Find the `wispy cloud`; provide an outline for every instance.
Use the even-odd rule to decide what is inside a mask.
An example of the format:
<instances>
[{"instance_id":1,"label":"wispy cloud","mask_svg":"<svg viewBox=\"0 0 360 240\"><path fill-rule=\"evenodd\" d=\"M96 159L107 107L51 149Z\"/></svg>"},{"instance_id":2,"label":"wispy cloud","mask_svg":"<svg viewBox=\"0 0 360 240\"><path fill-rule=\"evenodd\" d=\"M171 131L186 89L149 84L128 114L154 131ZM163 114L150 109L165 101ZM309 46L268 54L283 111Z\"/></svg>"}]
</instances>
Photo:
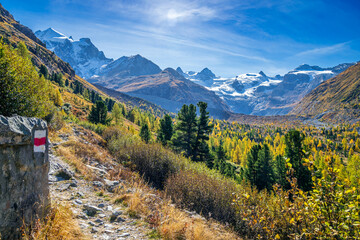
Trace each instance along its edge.
<instances>
[{"instance_id":1,"label":"wispy cloud","mask_svg":"<svg viewBox=\"0 0 360 240\"><path fill-rule=\"evenodd\" d=\"M250 60L262 62L269 62L270 60L256 54L252 51L246 49L251 47L249 45L241 44L241 42L246 42L246 40L250 41L250 39L241 39L239 38L234 40L233 44L229 44L221 42L216 42L213 40L209 41L208 36L204 37L203 32L201 35L203 39L198 39L194 40L191 36L184 36L168 34L165 32L159 30L148 28L143 28L139 26L136 28L127 28L129 29L119 28L114 31L121 32L129 36L130 35L140 37L144 39L150 39L173 44L175 46L182 46L200 49L208 51L215 53L220 53L225 55L239 57L244 58ZM218 35L227 36L226 33L219 33L215 35ZM100 27L107 27L103 25L101 25L97 25ZM210 33L213 35L215 33Z\"/></svg>"},{"instance_id":2,"label":"wispy cloud","mask_svg":"<svg viewBox=\"0 0 360 240\"><path fill-rule=\"evenodd\" d=\"M346 41L348 42L345 42L337 44L330 46L316 48L304 51L296 54L295 56L312 56L327 55L336 53L344 49L351 41Z\"/></svg>"}]
</instances>

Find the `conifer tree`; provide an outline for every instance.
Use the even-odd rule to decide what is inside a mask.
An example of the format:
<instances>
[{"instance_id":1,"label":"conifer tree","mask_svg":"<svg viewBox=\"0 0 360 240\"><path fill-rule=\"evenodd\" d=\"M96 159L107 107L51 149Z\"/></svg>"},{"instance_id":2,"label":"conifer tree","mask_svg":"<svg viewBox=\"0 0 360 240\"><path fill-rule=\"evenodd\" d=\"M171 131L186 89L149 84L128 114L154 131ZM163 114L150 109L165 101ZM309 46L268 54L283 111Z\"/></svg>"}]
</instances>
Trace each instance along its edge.
<instances>
[{"instance_id":1,"label":"conifer tree","mask_svg":"<svg viewBox=\"0 0 360 240\"><path fill-rule=\"evenodd\" d=\"M48 79L49 74L48 71L47 67L45 65L41 65L40 67L40 71L39 69L40 76L42 76L47 79Z\"/></svg>"},{"instance_id":2,"label":"conifer tree","mask_svg":"<svg viewBox=\"0 0 360 240\"><path fill-rule=\"evenodd\" d=\"M97 123L106 124L110 121L107 118L107 108L104 102L102 101L97 101L95 105L93 105L90 113L88 118L90 122L97 124Z\"/></svg>"},{"instance_id":3,"label":"conifer tree","mask_svg":"<svg viewBox=\"0 0 360 240\"><path fill-rule=\"evenodd\" d=\"M251 184L252 186L256 186L258 190L266 189L271 190L274 182L274 173L272 163L272 159L269 147L266 143L263 146L259 145L254 145L251 149L247 157L247 165L245 171L245 176Z\"/></svg>"},{"instance_id":4,"label":"conifer tree","mask_svg":"<svg viewBox=\"0 0 360 240\"><path fill-rule=\"evenodd\" d=\"M290 188L289 183L286 178L287 169L286 168L286 162L283 156L279 155L278 155L275 157L274 168L275 182L285 189L286 189Z\"/></svg>"},{"instance_id":5,"label":"conifer tree","mask_svg":"<svg viewBox=\"0 0 360 240\"><path fill-rule=\"evenodd\" d=\"M246 179L249 181L252 186L256 186L257 178L258 177L257 172L257 165L259 154L260 149L261 151L261 145L254 145L250 150L250 151L247 156L246 162L245 175Z\"/></svg>"},{"instance_id":6,"label":"conifer tree","mask_svg":"<svg viewBox=\"0 0 360 240\"><path fill-rule=\"evenodd\" d=\"M204 162L207 158L211 158L210 153L210 152L207 141L209 140L209 136L214 126L215 125L209 124L209 112L207 112L207 103L203 102L200 102L196 105L198 105L200 113L200 117L197 121L197 129L196 138L193 146L192 155L193 153L192 159L195 161L199 161Z\"/></svg>"},{"instance_id":7,"label":"conifer tree","mask_svg":"<svg viewBox=\"0 0 360 240\"><path fill-rule=\"evenodd\" d=\"M218 170L223 174L225 173L226 167L226 162L227 158L225 150L224 150L222 142L220 142L219 146L216 148L215 153L215 158L213 167Z\"/></svg>"},{"instance_id":8,"label":"conifer tree","mask_svg":"<svg viewBox=\"0 0 360 240\"><path fill-rule=\"evenodd\" d=\"M303 190L307 191L311 190L312 186L311 172L304 164L303 160L306 156L305 152L304 152L302 143L305 137L305 136L296 130L290 130L285 136L285 142L286 146L285 151L286 157L290 158L290 162L294 171L294 176L297 180L298 186Z\"/></svg>"},{"instance_id":9,"label":"conifer tree","mask_svg":"<svg viewBox=\"0 0 360 240\"><path fill-rule=\"evenodd\" d=\"M256 180L255 184L258 189L261 190L266 188L267 190L271 190L274 183L274 174L272 164L272 158L269 147L267 144L263 144L265 145L262 147L258 153L258 160L255 164L256 172Z\"/></svg>"},{"instance_id":10,"label":"conifer tree","mask_svg":"<svg viewBox=\"0 0 360 240\"><path fill-rule=\"evenodd\" d=\"M140 136L143 141L145 141L145 143L149 143L149 142L151 138L151 133L149 127L147 123L146 123L142 125L140 132Z\"/></svg>"},{"instance_id":11,"label":"conifer tree","mask_svg":"<svg viewBox=\"0 0 360 240\"><path fill-rule=\"evenodd\" d=\"M163 119L160 119L160 127L158 133L158 141L162 143L162 145L167 145L168 141L170 141L172 137L173 133L173 124L172 119L170 115L166 114Z\"/></svg>"},{"instance_id":12,"label":"conifer tree","mask_svg":"<svg viewBox=\"0 0 360 240\"><path fill-rule=\"evenodd\" d=\"M193 156L193 145L196 139L197 124L196 115L196 107L192 104L188 105L183 105L177 116L177 123L175 127L175 133L173 136L172 141L173 145L176 149L183 150L186 157L190 157Z\"/></svg>"}]
</instances>

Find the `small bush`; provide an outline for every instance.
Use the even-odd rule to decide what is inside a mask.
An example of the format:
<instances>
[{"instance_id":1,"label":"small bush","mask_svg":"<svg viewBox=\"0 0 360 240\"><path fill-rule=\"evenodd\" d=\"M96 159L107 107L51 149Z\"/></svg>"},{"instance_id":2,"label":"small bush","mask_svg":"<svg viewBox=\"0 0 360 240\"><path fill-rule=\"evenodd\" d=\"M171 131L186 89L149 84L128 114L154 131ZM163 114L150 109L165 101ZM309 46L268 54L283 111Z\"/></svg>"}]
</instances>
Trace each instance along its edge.
<instances>
[{"instance_id":1,"label":"small bush","mask_svg":"<svg viewBox=\"0 0 360 240\"><path fill-rule=\"evenodd\" d=\"M51 119L49 123L49 128L54 131L58 131L65 126L64 113L61 111L54 111L54 112L51 117Z\"/></svg>"},{"instance_id":2,"label":"small bush","mask_svg":"<svg viewBox=\"0 0 360 240\"><path fill-rule=\"evenodd\" d=\"M105 131L103 135L108 141L108 146L111 152L113 152L119 161L126 162L131 162L133 169L144 175L145 180L151 182L156 188L163 189L165 182L169 176L179 171L180 167L181 167L182 157L161 146L160 144L145 145L139 138L124 131L116 130L116 128L112 128Z\"/></svg>"},{"instance_id":3,"label":"small bush","mask_svg":"<svg viewBox=\"0 0 360 240\"><path fill-rule=\"evenodd\" d=\"M86 129L88 129L97 133L97 134L101 135L106 128L107 128L106 126L101 124L97 124L91 123L87 121L79 121L78 124Z\"/></svg>"},{"instance_id":4,"label":"small bush","mask_svg":"<svg viewBox=\"0 0 360 240\"><path fill-rule=\"evenodd\" d=\"M232 204L232 200L234 199L234 195L237 191L236 183L224 178L220 176L216 177L211 175L206 172L201 172L194 170L184 170L186 171L181 171L176 174L171 176L166 182L166 186L165 190L168 196L177 204L185 208L201 213L205 216L210 216L223 222L227 222L236 225L236 210Z\"/></svg>"}]
</instances>

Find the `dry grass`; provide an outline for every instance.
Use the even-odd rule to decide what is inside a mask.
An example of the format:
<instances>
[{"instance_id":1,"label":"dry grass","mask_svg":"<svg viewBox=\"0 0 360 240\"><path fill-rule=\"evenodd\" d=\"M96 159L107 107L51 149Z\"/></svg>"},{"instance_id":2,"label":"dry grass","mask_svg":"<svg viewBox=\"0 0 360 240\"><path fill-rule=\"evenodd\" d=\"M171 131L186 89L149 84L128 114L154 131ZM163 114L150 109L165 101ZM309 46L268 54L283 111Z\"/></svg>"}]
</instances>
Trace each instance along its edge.
<instances>
[{"instance_id":1,"label":"dry grass","mask_svg":"<svg viewBox=\"0 0 360 240\"><path fill-rule=\"evenodd\" d=\"M62 240L76 240L89 239L83 234L74 217L72 212L68 206L58 205L54 202L55 207L51 209L47 217L43 221L37 220L32 226L23 228L23 235L22 239L27 240L47 240L51 239Z\"/></svg>"},{"instance_id":2,"label":"dry grass","mask_svg":"<svg viewBox=\"0 0 360 240\"><path fill-rule=\"evenodd\" d=\"M88 114L93 104L89 102L81 97L72 93L65 91L62 92L62 97L65 103L70 103L72 107L72 108L71 112L81 120L86 120Z\"/></svg>"},{"instance_id":3,"label":"dry grass","mask_svg":"<svg viewBox=\"0 0 360 240\"><path fill-rule=\"evenodd\" d=\"M92 169L91 169L86 166L86 162L82 161L82 159L78 158L72 149L68 147L61 145L57 147L56 151L57 155L62 157L63 159L73 167L74 167L76 173L88 180L95 180L96 176Z\"/></svg>"},{"instance_id":4,"label":"dry grass","mask_svg":"<svg viewBox=\"0 0 360 240\"><path fill-rule=\"evenodd\" d=\"M123 183L121 187L117 191L116 197L114 199L114 203L120 204L120 203L128 207L128 213L130 217L141 217L154 229L156 229L160 236L164 239L182 239L201 240L205 239L209 240L232 239L239 239L239 237L229 229L218 223L212 220L206 220L198 216L193 217L181 210L175 207L175 205L160 192L151 188L136 174L129 174L127 170L123 170L126 174L120 174L116 176L128 177L122 179L126 180L126 184Z\"/></svg>"},{"instance_id":5,"label":"dry grass","mask_svg":"<svg viewBox=\"0 0 360 240\"><path fill-rule=\"evenodd\" d=\"M48 136L51 142L60 142L63 140L58 136L61 134L71 134L72 132L72 128L71 130L70 126L65 124L60 130L56 131L50 129L49 132Z\"/></svg>"},{"instance_id":6,"label":"dry grass","mask_svg":"<svg viewBox=\"0 0 360 240\"><path fill-rule=\"evenodd\" d=\"M74 168L76 173L88 180L99 180L98 178L91 168L90 168L85 165L91 165L91 163L96 162L94 163L112 164L112 158L108 151L105 148L104 150L105 142L98 134L78 126L75 126L76 131L78 131L79 137L75 136L72 129L69 125L65 128L63 128L57 133L50 133L51 139L58 140L59 138L58 134L60 133L69 135L68 140L55 148L56 155L60 156L68 163Z\"/></svg>"}]
</instances>

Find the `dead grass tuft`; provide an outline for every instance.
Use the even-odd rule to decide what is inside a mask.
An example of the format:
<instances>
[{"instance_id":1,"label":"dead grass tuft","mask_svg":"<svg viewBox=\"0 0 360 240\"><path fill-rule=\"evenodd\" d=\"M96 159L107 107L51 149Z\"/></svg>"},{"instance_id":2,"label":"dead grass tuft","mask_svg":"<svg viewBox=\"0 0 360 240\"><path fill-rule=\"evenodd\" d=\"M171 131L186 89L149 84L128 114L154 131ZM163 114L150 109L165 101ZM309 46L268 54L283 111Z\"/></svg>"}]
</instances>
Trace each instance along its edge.
<instances>
[{"instance_id":1,"label":"dead grass tuft","mask_svg":"<svg viewBox=\"0 0 360 240\"><path fill-rule=\"evenodd\" d=\"M75 168L75 172L83 177L88 180L95 180L97 179L96 175L91 169L87 167L84 161L80 158L76 156L75 152L71 148L64 146L61 145L57 147L56 151L57 155L63 157L65 161Z\"/></svg>"},{"instance_id":2,"label":"dead grass tuft","mask_svg":"<svg viewBox=\"0 0 360 240\"><path fill-rule=\"evenodd\" d=\"M68 206L60 205L54 204L56 206L51 209L47 217L42 221L38 220L31 226L23 226L23 235L22 239L27 240L46 240L50 239L65 240L76 240L89 239L83 234L74 217L72 212Z\"/></svg>"}]
</instances>

